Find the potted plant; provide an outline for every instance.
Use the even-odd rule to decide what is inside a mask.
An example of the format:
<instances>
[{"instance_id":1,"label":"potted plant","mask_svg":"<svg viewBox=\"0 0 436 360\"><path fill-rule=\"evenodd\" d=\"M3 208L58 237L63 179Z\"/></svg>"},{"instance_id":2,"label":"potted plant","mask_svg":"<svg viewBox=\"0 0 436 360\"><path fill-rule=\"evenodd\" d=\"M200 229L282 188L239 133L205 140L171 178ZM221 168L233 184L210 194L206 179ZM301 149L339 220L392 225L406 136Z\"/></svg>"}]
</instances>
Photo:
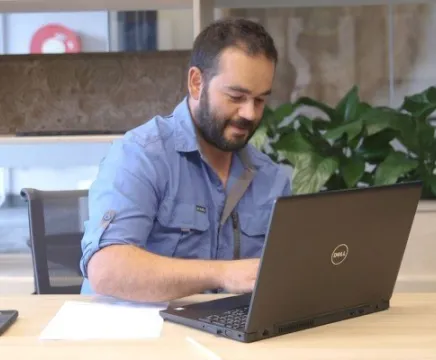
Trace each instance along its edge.
<instances>
[{"instance_id":1,"label":"potted plant","mask_svg":"<svg viewBox=\"0 0 436 360\"><path fill-rule=\"evenodd\" d=\"M395 109L384 106L372 106L359 98L358 87L355 86L333 107L307 97L301 97L295 102L286 103L274 109L266 107L262 124L252 140L254 145L271 157L274 161L292 166L293 170L292 187L295 194L356 187L389 184L407 180L421 179L424 183L423 198L436 198L436 177L434 173L436 165L436 141L434 135L434 128L429 120L430 114L436 110L436 88L432 87L421 93L406 97L400 108ZM307 110L317 110L320 115L308 115Z\"/></svg>"},{"instance_id":2,"label":"potted plant","mask_svg":"<svg viewBox=\"0 0 436 360\"><path fill-rule=\"evenodd\" d=\"M402 156L407 159L412 166L405 172L401 172L396 180L398 181L409 180L422 180L424 185L422 199L436 199L436 149L435 126L432 124L431 115L436 109L436 87L432 86L421 92L410 96L406 96L399 110L403 113L401 121L396 121L389 125L396 130L396 136L399 142L403 145L404 151ZM390 171L391 164L381 164L381 171L388 172Z\"/></svg>"}]
</instances>

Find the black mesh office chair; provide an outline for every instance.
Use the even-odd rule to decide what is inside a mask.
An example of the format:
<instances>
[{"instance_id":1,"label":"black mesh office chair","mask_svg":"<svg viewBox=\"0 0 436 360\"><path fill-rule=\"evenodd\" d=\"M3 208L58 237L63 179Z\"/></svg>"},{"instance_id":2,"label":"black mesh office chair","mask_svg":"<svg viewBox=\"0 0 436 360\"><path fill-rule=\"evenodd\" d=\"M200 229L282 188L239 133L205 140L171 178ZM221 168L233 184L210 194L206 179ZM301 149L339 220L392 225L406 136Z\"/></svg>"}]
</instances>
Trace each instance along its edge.
<instances>
[{"instance_id":1,"label":"black mesh office chair","mask_svg":"<svg viewBox=\"0 0 436 360\"><path fill-rule=\"evenodd\" d=\"M29 188L23 188L20 195L28 204L29 226L30 239L29 244L32 255L36 294L76 294L80 293L82 278L79 265L81 254L81 241L83 234L83 223L88 217L88 209L87 204L88 190L45 191Z\"/></svg>"}]
</instances>

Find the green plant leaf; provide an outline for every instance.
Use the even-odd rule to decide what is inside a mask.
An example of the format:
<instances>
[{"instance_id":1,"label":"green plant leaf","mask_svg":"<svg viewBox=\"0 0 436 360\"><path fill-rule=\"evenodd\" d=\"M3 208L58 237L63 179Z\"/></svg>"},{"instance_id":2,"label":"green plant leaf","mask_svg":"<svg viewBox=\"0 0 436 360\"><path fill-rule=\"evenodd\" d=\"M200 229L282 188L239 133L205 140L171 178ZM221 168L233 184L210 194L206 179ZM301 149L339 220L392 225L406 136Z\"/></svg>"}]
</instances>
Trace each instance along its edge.
<instances>
[{"instance_id":1,"label":"green plant leaf","mask_svg":"<svg viewBox=\"0 0 436 360\"><path fill-rule=\"evenodd\" d=\"M406 96L401 106L401 109L405 110L417 117L421 117L429 111L431 106L436 104L436 87L432 86L419 93L410 96Z\"/></svg>"},{"instance_id":2,"label":"green plant leaf","mask_svg":"<svg viewBox=\"0 0 436 360\"><path fill-rule=\"evenodd\" d=\"M265 105L264 108L263 114L262 118L266 118L272 115L273 114L273 110L267 105Z\"/></svg>"},{"instance_id":3,"label":"green plant leaf","mask_svg":"<svg viewBox=\"0 0 436 360\"><path fill-rule=\"evenodd\" d=\"M284 119L292 115L298 107L298 106L294 104L289 102L290 103L285 103L278 106L273 112L273 116L274 120L272 124L276 129Z\"/></svg>"},{"instance_id":4,"label":"green plant leaf","mask_svg":"<svg viewBox=\"0 0 436 360\"><path fill-rule=\"evenodd\" d=\"M340 138L345 134L347 135L347 140L350 141L354 139L362 130L363 124L361 120L357 120L352 122L346 123L335 128L330 129L325 132L324 137L331 140L336 140Z\"/></svg>"},{"instance_id":5,"label":"green plant leaf","mask_svg":"<svg viewBox=\"0 0 436 360\"><path fill-rule=\"evenodd\" d=\"M272 148L286 158L291 164L295 166L299 155L309 152L315 152L314 148L303 136L298 130L293 130L280 137L280 139L273 144L271 144Z\"/></svg>"},{"instance_id":6,"label":"green plant leaf","mask_svg":"<svg viewBox=\"0 0 436 360\"><path fill-rule=\"evenodd\" d=\"M354 187L362 177L365 170L365 163L364 159L357 155L353 155L353 156L344 160L341 165L340 168L341 173L348 188Z\"/></svg>"},{"instance_id":7,"label":"green plant leaf","mask_svg":"<svg viewBox=\"0 0 436 360\"><path fill-rule=\"evenodd\" d=\"M293 192L297 194L311 193L320 191L321 189L338 168L339 167L339 163L338 159L332 157L324 158L313 152L308 152L299 155L293 171L293 179L292 184Z\"/></svg>"},{"instance_id":8,"label":"green plant leaf","mask_svg":"<svg viewBox=\"0 0 436 360\"><path fill-rule=\"evenodd\" d=\"M336 123L340 123L342 122L342 118L336 113L335 109L334 109L327 105L321 102L315 100L308 97L301 97L296 101L295 105L298 107L302 105L306 106L313 107L323 112L327 115L331 122Z\"/></svg>"},{"instance_id":9,"label":"green plant leaf","mask_svg":"<svg viewBox=\"0 0 436 360\"><path fill-rule=\"evenodd\" d=\"M343 189L347 187L344 181L342 176L337 172L335 172L329 179L325 184L323 187L323 189L328 191L335 190L339 190Z\"/></svg>"},{"instance_id":10,"label":"green plant leaf","mask_svg":"<svg viewBox=\"0 0 436 360\"><path fill-rule=\"evenodd\" d=\"M419 164L417 160L408 158L405 153L397 151L392 151L386 158L377 168L375 175L375 180L374 184L377 185L392 184L397 182L400 177L404 176L411 171L417 168Z\"/></svg>"},{"instance_id":11,"label":"green plant leaf","mask_svg":"<svg viewBox=\"0 0 436 360\"><path fill-rule=\"evenodd\" d=\"M343 98L339 102L335 109L337 114L342 117L345 122L355 121L358 114L358 107L360 100L358 94L358 86L353 86Z\"/></svg>"},{"instance_id":12,"label":"green plant leaf","mask_svg":"<svg viewBox=\"0 0 436 360\"><path fill-rule=\"evenodd\" d=\"M374 184L374 176L373 172L364 172L360 180L360 182L366 183L369 186L373 186Z\"/></svg>"},{"instance_id":13,"label":"green plant leaf","mask_svg":"<svg viewBox=\"0 0 436 360\"><path fill-rule=\"evenodd\" d=\"M361 119L365 125L367 135L370 136L375 134L385 129L393 127L395 123L401 118L401 113L393 109L388 108L384 107L377 107L368 111L363 115Z\"/></svg>"},{"instance_id":14,"label":"green plant leaf","mask_svg":"<svg viewBox=\"0 0 436 360\"><path fill-rule=\"evenodd\" d=\"M397 137L400 142L410 151L417 153L419 152L419 141L417 133L416 123L412 116L406 114L402 114L397 117L392 119L391 124L392 129L398 131Z\"/></svg>"},{"instance_id":15,"label":"green plant leaf","mask_svg":"<svg viewBox=\"0 0 436 360\"><path fill-rule=\"evenodd\" d=\"M365 161L372 163L379 163L385 159L389 154L392 150L390 143L397 135L397 131L392 129L385 129L373 135L364 137L363 141L361 145L356 151Z\"/></svg>"},{"instance_id":16,"label":"green plant leaf","mask_svg":"<svg viewBox=\"0 0 436 360\"><path fill-rule=\"evenodd\" d=\"M251 144L259 150L262 151L268 140L267 132L267 128L266 125L262 124L257 129L253 136L252 136L250 140L250 144Z\"/></svg>"},{"instance_id":17,"label":"green plant leaf","mask_svg":"<svg viewBox=\"0 0 436 360\"><path fill-rule=\"evenodd\" d=\"M430 104L420 109L422 110L418 112L414 115L417 119L417 120L422 122L426 120L436 109L436 104Z\"/></svg>"},{"instance_id":18,"label":"green plant leaf","mask_svg":"<svg viewBox=\"0 0 436 360\"><path fill-rule=\"evenodd\" d=\"M373 108L372 106L365 102L360 102L357 107L356 120L360 118L366 114L367 112L372 110Z\"/></svg>"},{"instance_id":19,"label":"green plant leaf","mask_svg":"<svg viewBox=\"0 0 436 360\"><path fill-rule=\"evenodd\" d=\"M295 119L294 122L298 122L300 125L305 127L308 131L313 132L313 129L314 121L307 117L307 116L299 114Z\"/></svg>"},{"instance_id":20,"label":"green plant leaf","mask_svg":"<svg viewBox=\"0 0 436 360\"><path fill-rule=\"evenodd\" d=\"M287 160L293 167L293 192L298 193L315 192L320 190L325 183L336 170L339 165L339 161L332 157L324 157L317 153L316 148L308 141L304 137L301 132L295 130L279 138L281 139L272 145L276 151Z\"/></svg>"},{"instance_id":21,"label":"green plant leaf","mask_svg":"<svg viewBox=\"0 0 436 360\"><path fill-rule=\"evenodd\" d=\"M417 126L419 142L420 148L421 146L421 151L422 151L430 155L432 151L433 147L436 142L435 135L435 128L431 125L425 122L423 123L419 123Z\"/></svg>"},{"instance_id":22,"label":"green plant leaf","mask_svg":"<svg viewBox=\"0 0 436 360\"><path fill-rule=\"evenodd\" d=\"M274 113L272 109L268 106L265 106L264 109L262 118L261 122L261 126L265 126L267 128L273 128L274 120L274 116L273 118Z\"/></svg>"},{"instance_id":23,"label":"green plant leaf","mask_svg":"<svg viewBox=\"0 0 436 360\"><path fill-rule=\"evenodd\" d=\"M315 117L312 121L312 128L318 131L322 130L321 131L329 129L332 125L331 122L327 121L323 119Z\"/></svg>"},{"instance_id":24,"label":"green plant leaf","mask_svg":"<svg viewBox=\"0 0 436 360\"><path fill-rule=\"evenodd\" d=\"M316 152L322 156L326 155L331 155L335 152L330 143L324 138L322 133L315 129L311 133L307 128L303 126L298 130L308 143L309 142L316 151Z\"/></svg>"}]
</instances>

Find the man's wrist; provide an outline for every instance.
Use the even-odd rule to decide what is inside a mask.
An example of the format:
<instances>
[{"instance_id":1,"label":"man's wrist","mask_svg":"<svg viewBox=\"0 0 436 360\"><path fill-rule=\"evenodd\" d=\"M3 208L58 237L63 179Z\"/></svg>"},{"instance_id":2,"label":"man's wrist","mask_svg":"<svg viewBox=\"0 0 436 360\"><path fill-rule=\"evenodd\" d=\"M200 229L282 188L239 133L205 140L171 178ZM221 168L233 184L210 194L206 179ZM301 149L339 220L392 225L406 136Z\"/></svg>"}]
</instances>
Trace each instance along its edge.
<instances>
[{"instance_id":1,"label":"man's wrist","mask_svg":"<svg viewBox=\"0 0 436 360\"><path fill-rule=\"evenodd\" d=\"M214 261L209 261L209 280L214 289L221 288L225 288L225 280L227 269L229 262L227 261L216 260Z\"/></svg>"}]
</instances>

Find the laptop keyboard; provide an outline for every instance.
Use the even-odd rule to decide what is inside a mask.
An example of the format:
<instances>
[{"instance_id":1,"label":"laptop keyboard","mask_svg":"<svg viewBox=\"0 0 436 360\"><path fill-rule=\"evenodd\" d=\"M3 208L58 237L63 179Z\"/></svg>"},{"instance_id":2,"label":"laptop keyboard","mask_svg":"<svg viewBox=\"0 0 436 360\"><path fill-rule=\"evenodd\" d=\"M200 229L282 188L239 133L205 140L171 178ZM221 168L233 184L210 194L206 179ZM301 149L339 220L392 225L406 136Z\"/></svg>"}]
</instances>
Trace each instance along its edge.
<instances>
[{"instance_id":1,"label":"laptop keyboard","mask_svg":"<svg viewBox=\"0 0 436 360\"><path fill-rule=\"evenodd\" d=\"M248 313L249 307L248 305L243 305L245 306L240 307L220 313L210 315L205 318L202 318L199 320L209 323L233 329L235 330L245 328L245 325Z\"/></svg>"}]
</instances>

